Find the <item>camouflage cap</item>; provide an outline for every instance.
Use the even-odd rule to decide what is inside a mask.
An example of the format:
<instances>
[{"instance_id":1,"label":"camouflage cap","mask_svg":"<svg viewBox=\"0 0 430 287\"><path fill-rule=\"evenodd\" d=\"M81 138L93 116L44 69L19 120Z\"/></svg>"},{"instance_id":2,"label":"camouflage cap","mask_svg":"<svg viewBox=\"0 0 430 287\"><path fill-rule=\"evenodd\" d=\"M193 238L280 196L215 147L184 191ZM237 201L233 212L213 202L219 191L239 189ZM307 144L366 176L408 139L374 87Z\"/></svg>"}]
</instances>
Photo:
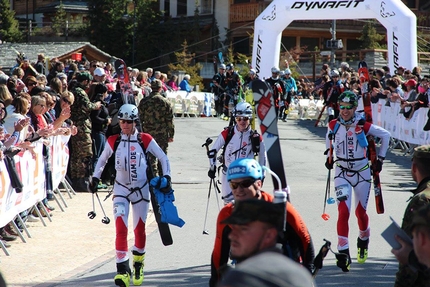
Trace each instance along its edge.
<instances>
[{"instance_id":1,"label":"camouflage cap","mask_svg":"<svg viewBox=\"0 0 430 287\"><path fill-rule=\"evenodd\" d=\"M430 159L430 145L422 145L415 148L414 147L414 151L413 158L419 158Z\"/></svg>"},{"instance_id":2,"label":"camouflage cap","mask_svg":"<svg viewBox=\"0 0 430 287\"><path fill-rule=\"evenodd\" d=\"M276 204L267 201L255 199L248 199L244 200L236 201L234 209L231 215L221 223L228 224L245 225L245 224L256 221L264 222L272 225L279 228L283 222L283 205Z\"/></svg>"},{"instance_id":3,"label":"camouflage cap","mask_svg":"<svg viewBox=\"0 0 430 287\"><path fill-rule=\"evenodd\" d=\"M420 208L413 213L412 226L412 228L418 225L425 226L429 228L430 228L430 204L428 204Z\"/></svg>"},{"instance_id":4,"label":"camouflage cap","mask_svg":"<svg viewBox=\"0 0 430 287\"><path fill-rule=\"evenodd\" d=\"M162 82L160 80L156 79L154 79L151 83L151 89L154 90L160 90L158 89L162 88Z\"/></svg>"},{"instance_id":5,"label":"camouflage cap","mask_svg":"<svg viewBox=\"0 0 430 287\"><path fill-rule=\"evenodd\" d=\"M76 77L76 78L78 82L82 82L86 80L91 81L92 81L93 77L92 76L89 72L83 72L79 73Z\"/></svg>"}]
</instances>

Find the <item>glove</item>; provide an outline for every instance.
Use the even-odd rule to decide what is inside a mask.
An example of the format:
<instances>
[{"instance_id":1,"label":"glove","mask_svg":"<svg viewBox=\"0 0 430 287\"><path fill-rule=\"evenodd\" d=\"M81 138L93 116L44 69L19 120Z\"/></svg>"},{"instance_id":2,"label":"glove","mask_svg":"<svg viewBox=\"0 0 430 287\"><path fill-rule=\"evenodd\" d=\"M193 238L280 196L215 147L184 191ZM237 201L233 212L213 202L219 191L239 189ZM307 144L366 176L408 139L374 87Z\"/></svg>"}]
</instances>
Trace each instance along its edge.
<instances>
[{"instance_id":1,"label":"glove","mask_svg":"<svg viewBox=\"0 0 430 287\"><path fill-rule=\"evenodd\" d=\"M333 167L334 163L332 159L331 158L331 162L328 161L330 161L330 157L329 159L328 157L325 163L326 168L329 170L333 169Z\"/></svg>"},{"instance_id":2,"label":"glove","mask_svg":"<svg viewBox=\"0 0 430 287\"><path fill-rule=\"evenodd\" d=\"M208 158L212 159L213 158L216 156L217 152L215 149L213 149L207 152L207 154Z\"/></svg>"},{"instance_id":3,"label":"glove","mask_svg":"<svg viewBox=\"0 0 430 287\"><path fill-rule=\"evenodd\" d=\"M100 181L100 179L95 177L92 177L92 179L90 183L90 189L91 193L96 193L98 190L98 185Z\"/></svg>"},{"instance_id":4,"label":"glove","mask_svg":"<svg viewBox=\"0 0 430 287\"><path fill-rule=\"evenodd\" d=\"M160 183L160 191L164 193L168 193L172 190L171 183L171 177L169 175L165 175L161 178Z\"/></svg>"},{"instance_id":5,"label":"glove","mask_svg":"<svg viewBox=\"0 0 430 287\"><path fill-rule=\"evenodd\" d=\"M212 179L214 179L216 176L216 167L215 165L211 165L211 166L208 172L208 177Z\"/></svg>"},{"instance_id":6,"label":"glove","mask_svg":"<svg viewBox=\"0 0 430 287\"><path fill-rule=\"evenodd\" d=\"M382 157L378 157L378 158L375 165L374 170L374 171L379 173L380 172L382 171L382 167L384 158Z\"/></svg>"}]
</instances>

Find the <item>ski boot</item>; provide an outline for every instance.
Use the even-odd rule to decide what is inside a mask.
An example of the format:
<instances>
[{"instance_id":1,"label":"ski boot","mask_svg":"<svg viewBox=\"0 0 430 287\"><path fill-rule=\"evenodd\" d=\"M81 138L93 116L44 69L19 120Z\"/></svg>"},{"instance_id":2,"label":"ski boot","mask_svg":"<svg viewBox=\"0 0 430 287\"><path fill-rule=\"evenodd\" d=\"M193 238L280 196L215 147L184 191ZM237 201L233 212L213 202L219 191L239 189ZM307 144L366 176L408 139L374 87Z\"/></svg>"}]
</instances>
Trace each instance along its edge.
<instances>
[{"instance_id":1,"label":"ski boot","mask_svg":"<svg viewBox=\"0 0 430 287\"><path fill-rule=\"evenodd\" d=\"M343 272L349 272L351 263L351 258L349 253L349 249L344 249L346 250L340 250L338 254L337 252L335 255L337 260L336 263L338 267L342 269Z\"/></svg>"},{"instance_id":2,"label":"ski boot","mask_svg":"<svg viewBox=\"0 0 430 287\"><path fill-rule=\"evenodd\" d=\"M143 254L136 251L133 251L133 285L138 286L139 286L143 283L144 277L144 273L143 269L144 265L145 253L143 253Z\"/></svg>"},{"instance_id":3,"label":"ski boot","mask_svg":"<svg viewBox=\"0 0 430 287\"><path fill-rule=\"evenodd\" d=\"M368 249L369 239L365 240L361 240L359 237L357 240L357 261L359 264L363 264L367 260L368 254Z\"/></svg>"},{"instance_id":4,"label":"ski boot","mask_svg":"<svg viewBox=\"0 0 430 287\"><path fill-rule=\"evenodd\" d=\"M129 265L129 260L126 260L126 261L119 263L117 263L117 273L115 277L114 276L114 281L116 285L116 286L125 287L129 287L130 285L130 277L131 271Z\"/></svg>"}]
</instances>

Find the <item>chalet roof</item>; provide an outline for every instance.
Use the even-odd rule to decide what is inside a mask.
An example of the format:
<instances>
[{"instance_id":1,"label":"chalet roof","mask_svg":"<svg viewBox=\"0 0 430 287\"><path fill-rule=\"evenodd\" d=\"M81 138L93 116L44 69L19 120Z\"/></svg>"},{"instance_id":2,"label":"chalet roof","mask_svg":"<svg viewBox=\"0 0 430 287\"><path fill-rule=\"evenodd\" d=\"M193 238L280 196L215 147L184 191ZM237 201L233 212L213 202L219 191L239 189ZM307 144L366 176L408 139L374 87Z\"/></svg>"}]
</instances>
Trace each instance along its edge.
<instances>
[{"instance_id":1,"label":"chalet roof","mask_svg":"<svg viewBox=\"0 0 430 287\"><path fill-rule=\"evenodd\" d=\"M25 54L25 55L30 61L32 63L37 61L37 54L43 53L47 59L58 58L61 62L71 58L73 53L81 53L84 58L84 55L88 61L95 60L107 62L117 58L99 49L88 42L36 42L34 43L4 43L0 44L0 67L6 70L12 67L16 64L17 51Z\"/></svg>"}]
</instances>

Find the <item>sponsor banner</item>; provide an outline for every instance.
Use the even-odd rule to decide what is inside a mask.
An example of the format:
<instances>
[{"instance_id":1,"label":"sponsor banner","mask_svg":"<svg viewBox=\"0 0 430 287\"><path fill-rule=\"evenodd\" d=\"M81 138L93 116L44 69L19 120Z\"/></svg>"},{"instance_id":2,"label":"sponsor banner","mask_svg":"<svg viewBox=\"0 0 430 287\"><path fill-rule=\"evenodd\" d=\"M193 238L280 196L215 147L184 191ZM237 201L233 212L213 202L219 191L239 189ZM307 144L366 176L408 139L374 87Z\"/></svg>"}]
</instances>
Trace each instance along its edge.
<instances>
[{"instance_id":1,"label":"sponsor banner","mask_svg":"<svg viewBox=\"0 0 430 287\"><path fill-rule=\"evenodd\" d=\"M28 151L21 152L14 156L17 171L23 184L22 192L18 193L12 188L7 170L3 160L0 160L0 227L5 225L11 221L19 213L28 209L46 197L45 184L45 171L42 152L43 143L39 142L35 142L34 156ZM54 190L64 178L67 167L69 156L68 149L66 144L69 138L65 136L56 136L52 138L52 144L51 148L52 154Z\"/></svg>"}]
</instances>

